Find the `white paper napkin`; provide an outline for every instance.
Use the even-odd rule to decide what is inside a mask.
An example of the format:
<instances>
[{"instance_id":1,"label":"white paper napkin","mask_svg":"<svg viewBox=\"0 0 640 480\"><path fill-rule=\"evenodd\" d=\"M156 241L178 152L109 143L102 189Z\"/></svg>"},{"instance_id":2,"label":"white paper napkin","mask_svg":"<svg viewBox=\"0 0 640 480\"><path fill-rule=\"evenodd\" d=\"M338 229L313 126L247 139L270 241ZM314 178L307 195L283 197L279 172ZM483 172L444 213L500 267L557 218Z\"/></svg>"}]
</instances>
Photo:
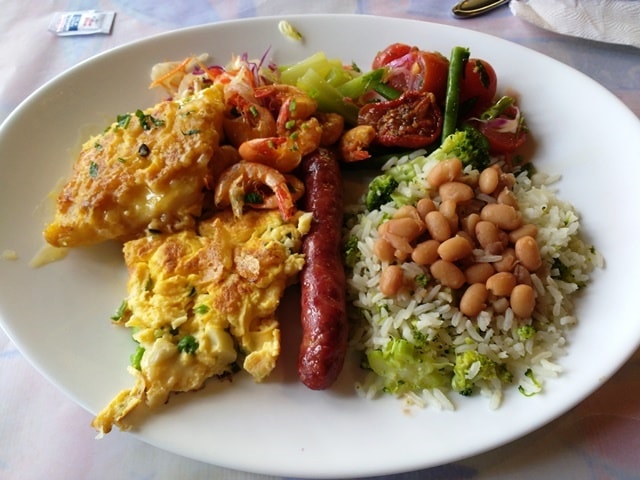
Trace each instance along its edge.
<instances>
[{"instance_id":1,"label":"white paper napkin","mask_svg":"<svg viewBox=\"0 0 640 480\"><path fill-rule=\"evenodd\" d=\"M630 45L640 48L640 0L511 0L510 9L515 16L522 18L542 28L562 34L585 38L593 40L617 44Z\"/></svg>"}]
</instances>

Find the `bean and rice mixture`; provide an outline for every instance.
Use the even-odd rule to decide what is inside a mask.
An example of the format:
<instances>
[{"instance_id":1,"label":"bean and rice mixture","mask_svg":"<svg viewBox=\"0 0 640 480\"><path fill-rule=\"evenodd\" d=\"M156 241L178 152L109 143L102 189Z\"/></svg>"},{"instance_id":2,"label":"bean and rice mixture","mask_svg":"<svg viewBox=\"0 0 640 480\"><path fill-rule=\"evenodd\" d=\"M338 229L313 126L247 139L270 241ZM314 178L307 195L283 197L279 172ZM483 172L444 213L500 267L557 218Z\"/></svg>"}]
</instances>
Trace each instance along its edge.
<instances>
[{"instance_id":1,"label":"bean and rice mixture","mask_svg":"<svg viewBox=\"0 0 640 480\"><path fill-rule=\"evenodd\" d=\"M454 410L457 394L486 396L492 409L500 405L506 388L515 388L528 397L542 390L545 378L558 376L563 371L559 359L566 353L568 332L577 322L573 307L578 292L588 284L592 270L603 265L601 255L581 238L580 219L574 207L558 198L551 186L559 178L527 168L512 171L505 165L492 165L482 172L436 161L426 163L413 180L399 185L398 192L414 201L399 207L392 202L369 212L360 203L347 208L345 240L357 241L357 259L348 266L348 286L353 346L362 353L362 364L369 372L357 388L368 399L387 392L414 404ZM425 153L416 151L413 155L392 159L383 169Z\"/></svg>"}]
</instances>

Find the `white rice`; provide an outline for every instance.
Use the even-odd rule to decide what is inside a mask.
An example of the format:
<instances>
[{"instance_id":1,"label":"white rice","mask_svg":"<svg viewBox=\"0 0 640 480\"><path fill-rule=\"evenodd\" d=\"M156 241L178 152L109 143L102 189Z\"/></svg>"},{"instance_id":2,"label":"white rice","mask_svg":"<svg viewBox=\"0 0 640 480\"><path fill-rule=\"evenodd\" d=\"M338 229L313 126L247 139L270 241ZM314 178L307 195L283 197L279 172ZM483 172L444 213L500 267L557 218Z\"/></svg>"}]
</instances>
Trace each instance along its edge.
<instances>
[{"instance_id":1,"label":"white rice","mask_svg":"<svg viewBox=\"0 0 640 480\"><path fill-rule=\"evenodd\" d=\"M458 310L453 292L431 280L426 286L388 298L379 292L380 275L385 265L372 253L378 225L396 211L390 203L372 212L351 211L353 218L348 225L347 236L357 236L360 257L348 277L348 292L353 308L353 345L364 354L372 350L382 349L392 339L403 339L416 344L416 332L427 339L438 359L450 365L451 375L456 354L472 349L505 366L514 375L511 385L503 385L498 379L477 382L478 392L488 399L489 408L498 408L505 388L519 388L528 393L539 391L545 378L552 378L562 374L560 359L566 352L566 333L578 323L573 313L576 292L588 282L593 269L602 266L603 260L595 250L581 239L579 215L571 205L559 199L550 186L559 177L538 173L530 177L523 173L517 176L514 191L525 223L534 223L538 228L537 238L543 259L549 272L547 276L531 275L537 297L535 313L526 323L535 325L536 333L526 340L521 339L516 329L524 323L515 317L511 308L499 315L490 306L475 319L468 318ZM403 394L404 401L414 405L453 410L457 393L447 386ZM384 379L369 371L356 388L364 398L374 398L385 391ZM401 184L398 188L403 194L419 198L426 195L424 180L436 161L427 164L413 182ZM401 264L406 278L414 278L429 271L411 262ZM552 268L554 260L562 262L575 281L560 280L559 270ZM488 256L480 251L475 261L496 261L501 256ZM479 363L467 371L471 378L479 372ZM394 160L400 163L408 161L409 157ZM529 369L535 380L525 374Z\"/></svg>"}]
</instances>

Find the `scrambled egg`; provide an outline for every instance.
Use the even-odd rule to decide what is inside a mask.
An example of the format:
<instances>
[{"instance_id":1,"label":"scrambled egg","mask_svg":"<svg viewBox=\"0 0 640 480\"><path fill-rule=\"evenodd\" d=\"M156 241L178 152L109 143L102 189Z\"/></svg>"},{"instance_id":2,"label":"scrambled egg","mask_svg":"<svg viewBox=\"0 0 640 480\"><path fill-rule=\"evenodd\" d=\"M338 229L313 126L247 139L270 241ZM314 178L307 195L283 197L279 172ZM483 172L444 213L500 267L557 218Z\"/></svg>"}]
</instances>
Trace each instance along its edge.
<instances>
[{"instance_id":1,"label":"scrambled egg","mask_svg":"<svg viewBox=\"0 0 640 480\"><path fill-rule=\"evenodd\" d=\"M224 211L200 223L198 232L190 230L172 234L160 234L130 241L124 245L125 260L129 269L128 296L119 323L132 329L134 338L139 344L137 355L133 355L130 370L136 379L134 387L119 393L106 408L97 415L92 424L101 434L108 433L114 424L121 429L129 428L124 418L142 402L152 408L167 402L170 393L200 389L208 378L235 372L240 364L259 383L274 369L280 350L280 332L275 313L285 288L303 267L304 259L301 249L302 237L310 230L311 214L299 212L290 222L285 222L277 210L247 211L237 219L231 211Z\"/></svg>"},{"instance_id":2,"label":"scrambled egg","mask_svg":"<svg viewBox=\"0 0 640 480\"><path fill-rule=\"evenodd\" d=\"M221 138L224 102L221 88L213 86L184 99L161 102L148 110L122 115L100 135L96 135L85 142L73 168L73 174L58 196L55 218L44 230L45 241L56 247L70 247L94 244L105 240L114 239L125 241L142 236L148 231L173 232L194 227L194 218L201 213L205 186L210 179L210 162L217 153Z\"/></svg>"}]
</instances>

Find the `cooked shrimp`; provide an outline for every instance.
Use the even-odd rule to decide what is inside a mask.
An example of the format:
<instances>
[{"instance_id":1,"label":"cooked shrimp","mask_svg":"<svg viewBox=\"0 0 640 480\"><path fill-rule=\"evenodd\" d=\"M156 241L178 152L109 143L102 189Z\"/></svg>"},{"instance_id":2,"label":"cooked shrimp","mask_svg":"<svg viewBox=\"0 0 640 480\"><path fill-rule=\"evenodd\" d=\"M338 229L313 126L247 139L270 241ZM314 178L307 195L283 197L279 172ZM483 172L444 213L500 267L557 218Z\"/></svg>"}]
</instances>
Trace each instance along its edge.
<instances>
[{"instance_id":1,"label":"cooked shrimp","mask_svg":"<svg viewBox=\"0 0 640 480\"><path fill-rule=\"evenodd\" d=\"M249 140L241 144L238 149L239 154L244 160L264 164L274 168L281 172L290 172L298 166L303 156L312 152L319 147L322 135L322 129L317 118L312 117L307 120L301 121L292 121L291 130L284 136L279 136Z\"/></svg>"},{"instance_id":2,"label":"cooked shrimp","mask_svg":"<svg viewBox=\"0 0 640 480\"><path fill-rule=\"evenodd\" d=\"M244 142L257 138L271 137L276 135L276 120L268 109L246 98L238 93L234 93L226 102L226 111L223 123L223 128L228 142L237 148Z\"/></svg>"},{"instance_id":3,"label":"cooked shrimp","mask_svg":"<svg viewBox=\"0 0 640 480\"><path fill-rule=\"evenodd\" d=\"M367 125L360 125L350 129L343 134L340 140L339 148L342 158L346 162L354 162L364 160L370 157L369 153L366 149L368 148L375 138L376 134L374 127Z\"/></svg>"},{"instance_id":4,"label":"cooked shrimp","mask_svg":"<svg viewBox=\"0 0 640 480\"><path fill-rule=\"evenodd\" d=\"M241 216L245 203L245 196L249 193L259 193L262 186L271 189L274 199L269 198L261 203L276 206L280 211L283 219L288 220L295 214L296 209L294 199L287 183L287 178L277 170L266 165L252 162L241 161L226 169L221 175L214 192L214 201L217 207L231 206L235 216Z\"/></svg>"},{"instance_id":5,"label":"cooked shrimp","mask_svg":"<svg viewBox=\"0 0 640 480\"><path fill-rule=\"evenodd\" d=\"M336 143L340 138L344 130L344 118L342 115L334 113L329 113L317 112L314 116L319 120L322 130L322 135L321 137L320 146L328 147Z\"/></svg>"},{"instance_id":6,"label":"cooked shrimp","mask_svg":"<svg viewBox=\"0 0 640 480\"><path fill-rule=\"evenodd\" d=\"M278 84L255 87L255 97L266 107L273 113L277 120L279 131L279 135L283 135L289 129L287 126L291 120L302 120L307 119L317 111L317 102L306 93L295 86Z\"/></svg>"}]
</instances>

